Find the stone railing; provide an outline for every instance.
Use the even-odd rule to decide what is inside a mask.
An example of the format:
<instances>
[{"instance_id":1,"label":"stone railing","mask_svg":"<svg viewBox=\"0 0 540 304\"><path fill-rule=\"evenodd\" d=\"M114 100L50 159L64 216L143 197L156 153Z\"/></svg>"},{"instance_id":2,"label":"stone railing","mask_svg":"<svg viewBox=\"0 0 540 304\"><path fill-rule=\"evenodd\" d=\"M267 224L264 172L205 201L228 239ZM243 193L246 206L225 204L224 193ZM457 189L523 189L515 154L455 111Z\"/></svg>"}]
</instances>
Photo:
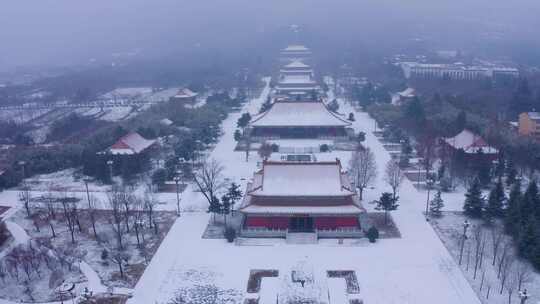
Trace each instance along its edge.
<instances>
[{"instance_id":1,"label":"stone railing","mask_svg":"<svg viewBox=\"0 0 540 304\"><path fill-rule=\"evenodd\" d=\"M348 228L326 229L318 229L316 230L319 238L360 238L364 236L364 234L362 230L358 228L354 227L350 227L352 228Z\"/></svg>"},{"instance_id":2,"label":"stone railing","mask_svg":"<svg viewBox=\"0 0 540 304\"><path fill-rule=\"evenodd\" d=\"M287 229L279 229L257 228L242 228L240 232L240 236L242 237L263 238L267 237L270 238L285 238L287 233Z\"/></svg>"}]
</instances>

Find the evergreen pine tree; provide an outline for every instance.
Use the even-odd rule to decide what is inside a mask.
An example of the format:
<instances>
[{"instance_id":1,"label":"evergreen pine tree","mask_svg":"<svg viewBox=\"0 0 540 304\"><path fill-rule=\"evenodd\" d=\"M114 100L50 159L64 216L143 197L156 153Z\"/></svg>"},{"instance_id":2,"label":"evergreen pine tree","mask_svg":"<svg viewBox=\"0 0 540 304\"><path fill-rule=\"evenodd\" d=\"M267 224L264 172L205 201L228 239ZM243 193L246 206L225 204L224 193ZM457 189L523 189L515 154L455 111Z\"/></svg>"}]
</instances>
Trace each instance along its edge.
<instances>
[{"instance_id":1,"label":"evergreen pine tree","mask_svg":"<svg viewBox=\"0 0 540 304\"><path fill-rule=\"evenodd\" d=\"M236 202L240 200L242 198L243 194L241 190L239 185L233 182L229 187L227 191L227 196L230 198L231 210L234 210L234 206Z\"/></svg>"},{"instance_id":2,"label":"evergreen pine tree","mask_svg":"<svg viewBox=\"0 0 540 304\"><path fill-rule=\"evenodd\" d=\"M444 206L443 199L442 201L441 195L441 191L439 190L430 202L429 207L430 214L436 217L440 217L442 214L442 209Z\"/></svg>"},{"instance_id":3,"label":"evergreen pine tree","mask_svg":"<svg viewBox=\"0 0 540 304\"><path fill-rule=\"evenodd\" d=\"M517 236L521 220L521 199L522 201L521 183L517 180L512 186L507 203L507 206L505 214L505 228L506 232L514 237Z\"/></svg>"},{"instance_id":4,"label":"evergreen pine tree","mask_svg":"<svg viewBox=\"0 0 540 304\"><path fill-rule=\"evenodd\" d=\"M504 157L504 153L501 151L499 154L498 160L494 170L496 172L494 172L498 179L502 178L505 172L506 161Z\"/></svg>"},{"instance_id":5,"label":"evergreen pine tree","mask_svg":"<svg viewBox=\"0 0 540 304\"><path fill-rule=\"evenodd\" d=\"M213 218L215 221L215 214L218 213L218 215L221 211L221 206L220 201L217 197L213 196L211 200L207 211L208 213L212 213Z\"/></svg>"},{"instance_id":6,"label":"evergreen pine tree","mask_svg":"<svg viewBox=\"0 0 540 304\"><path fill-rule=\"evenodd\" d=\"M487 222L491 222L493 218L503 216L503 211L504 203L506 199L501 179L499 180L493 189L490 191L487 204L484 215Z\"/></svg>"},{"instance_id":7,"label":"evergreen pine tree","mask_svg":"<svg viewBox=\"0 0 540 304\"><path fill-rule=\"evenodd\" d=\"M513 160L510 157L506 163L506 182L508 186L510 186L514 184L516 180L517 175L517 171L515 168Z\"/></svg>"},{"instance_id":8,"label":"evergreen pine tree","mask_svg":"<svg viewBox=\"0 0 540 304\"><path fill-rule=\"evenodd\" d=\"M220 212L223 216L225 227L227 227L227 215L230 213L231 209L231 198L227 195L223 195L221 199Z\"/></svg>"},{"instance_id":9,"label":"evergreen pine tree","mask_svg":"<svg viewBox=\"0 0 540 304\"><path fill-rule=\"evenodd\" d=\"M485 154L482 149L479 149L476 156L477 157L476 166L475 166L477 171L478 177L479 180L482 186L487 186L491 181L491 163L485 158Z\"/></svg>"},{"instance_id":10,"label":"evergreen pine tree","mask_svg":"<svg viewBox=\"0 0 540 304\"><path fill-rule=\"evenodd\" d=\"M535 258L535 255L538 250L538 247L540 247L540 236L538 223L534 215L529 215L524 222L522 233L520 233L518 241L518 247L520 255L526 258L531 260L532 263Z\"/></svg>"},{"instance_id":11,"label":"evergreen pine tree","mask_svg":"<svg viewBox=\"0 0 540 304\"><path fill-rule=\"evenodd\" d=\"M534 214L537 212L537 208L540 208L540 199L538 191L538 187L536 181L532 180L529 184L523 196L522 202L520 206L520 213L522 216L522 223L526 220L528 215Z\"/></svg>"},{"instance_id":12,"label":"evergreen pine tree","mask_svg":"<svg viewBox=\"0 0 540 304\"><path fill-rule=\"evenodd\" d=\"M384 192L376 203L377 205L375 209L378 210L384 210L385 214L385 224L387 224L387 215L389 211L392 211L397 209L399 205L397 204L398 198L399 197L394 198L392 193L386 192Z\"/></svg>"},{"instance_id":13,"label":"evergreen pine tree","mask_svg":"<svg viewBox=\"0 0 540 304\"><path fill-rule=\"evenodd\" d=\"M479 180L476 178L473 182L471 186L465 195L466 199L465 200L463 210L464 208L464 213L468 216L476 218L481 218L483 210L485 204L485 200L482 194Z\"/></svg>"}]
</instances>

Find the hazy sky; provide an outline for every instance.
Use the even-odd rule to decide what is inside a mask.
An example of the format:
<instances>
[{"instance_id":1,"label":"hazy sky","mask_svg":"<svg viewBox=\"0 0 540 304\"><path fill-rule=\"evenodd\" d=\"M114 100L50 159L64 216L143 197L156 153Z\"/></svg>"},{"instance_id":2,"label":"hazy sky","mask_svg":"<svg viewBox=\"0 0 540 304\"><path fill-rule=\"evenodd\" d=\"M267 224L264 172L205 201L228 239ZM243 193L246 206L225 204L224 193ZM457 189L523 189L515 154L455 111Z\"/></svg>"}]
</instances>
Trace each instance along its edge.
<instances>
[{"instance_id":1,"label":"hazy sky","mask_svg":"<svg viewBox=\"0 0 540 304\"><path fill-rule=\"evenodd\" d=\"M413 36L420 31L436 37L447 35L455 37L498 31L517 33L510 35L517 39L538 40L540 35L540 1L535 0L303 0L65 0L2 0L0 8L0 67L7 67L16 65L55 64L69 63L140 48L147 52L159 52L200 42L204 45L222 45L246 44L257 35L264 35L286 25L295 23L305 25L323 36L333 35L345 39L369 39L374 36L381 38L403 35Z\"/></svg>"}]
</instances>

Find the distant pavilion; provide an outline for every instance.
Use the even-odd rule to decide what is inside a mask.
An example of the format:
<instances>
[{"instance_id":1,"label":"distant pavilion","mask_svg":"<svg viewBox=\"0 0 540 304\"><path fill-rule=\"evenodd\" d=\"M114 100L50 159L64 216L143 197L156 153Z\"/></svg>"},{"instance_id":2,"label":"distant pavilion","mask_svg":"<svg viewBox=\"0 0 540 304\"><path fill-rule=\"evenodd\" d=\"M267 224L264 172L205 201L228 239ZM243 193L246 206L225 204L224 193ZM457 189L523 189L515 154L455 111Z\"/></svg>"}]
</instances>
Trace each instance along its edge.
<instances>
[{"instance_id":1,"label":"distant pavilion","mask_svg":"<svg viewBox=\"0 0 540 304\"><path fill-rule=\"evenodd\" d=\"M318 92L320 88L315 79L313 69L308 65L299 60L295 60L281 68L275 89L278 95L285 96L295 99L301 99L314 93Z\"/></svg>"},{"instance_id":2,"label":"distant pavilion","mask_svg":"<svg viewBox=\"0 0 540 304\"><path fill-rule=\"evenodd\" d=\"M270 109L254 117L249 125L252 138L271 139L284 139L288 138L307 139L330 139L343 138L347 136L347 128L352 124L337 114L330 111L322 101L293 101L279 100L274 102Z\"/></svg>"},{"instance_id":3,"label":"distant pavilion","mask_svg":"<svg viewBox=\"0 0 540 304\"><path fill-rule=\"evenodd\" d=\"M286 49L281 50L280 55L281 60L285 62L299 59L302 60L310 59L312 55L312 53L310 49L303 45L290 45L285 48Z\"/></svg>"}]
</instances>

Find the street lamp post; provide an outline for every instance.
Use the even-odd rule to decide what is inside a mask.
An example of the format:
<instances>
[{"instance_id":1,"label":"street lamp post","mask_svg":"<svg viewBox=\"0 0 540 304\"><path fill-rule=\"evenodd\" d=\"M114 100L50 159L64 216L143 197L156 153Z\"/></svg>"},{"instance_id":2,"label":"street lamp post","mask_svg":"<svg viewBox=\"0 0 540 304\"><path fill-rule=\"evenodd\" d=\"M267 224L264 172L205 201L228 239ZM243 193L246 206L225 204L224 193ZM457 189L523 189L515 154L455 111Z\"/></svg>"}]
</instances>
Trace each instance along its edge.
<instances>
[{"instance_id":1,"label":"street lamp post","mask_svg":"<svg viewBox=\"0 0 540 304\"><path fill-rule=\"evenodd\" d=\"M429 221L429 207L430 191L433 186L435 182L432 178L428 178L426 181L427 191L426 210L425 208L426 221Z\"/></svg>"},{"instance_id":2,"label":"street lamp post","mask_svg":"<svg viewBox=\"0 0 540 304\"><path fill-rule=\"evenodd\" d=\"M109 160L105 163L108 165L109 171L109 175L111 183L112 185L113 181L113 169L112 167L114 162L112 161L114 160Z\"/></svg>"},{"instance_id":3,"label":"street lamp post","mask_svg":"<svg viewBox=\"0 0 540 304\"><path fill-rule=\"evenodd\" d=\"M463 264L462 263L462 260L464 247L465 241L467 237L466 235L468 227L470 226L470 222L469 224L468 220L465 220L463 224L463 230L462 241L460 250L459 265Z\"/></svg>"},{"instance_id":4,"label":"street lamp post","mask_svg":"<svg viewBox=\"0 0 540 304\"><path fill-rule=\"evenodd\" d=\"M20 161L17 163L21 166L22 170L22 177L23 183L25 183L26 175L26 168L25 170L26 162L24 161Z\"/></svg>"},{"instance_id":5,"label":"street lamp post","mask_svg":"<svg viewBox=\"0 0 540 304\"><path fill-rule=\"evenodd\" d=\"M180 205L179 187L179 182L181 181L181 177L178 175L174 177L174 181L176 185L176 189L177 207L177 215L179 218L181 214Z\"/></svg>"},{"instance_id":6,"label":"street lamp post","mask_svg":"<svg viewBox=\"0 0 540 304\"><path fill-rule=\"evenodd\" d=\"M90 182L90 179L86 178L84 180L85 186L87 197L88 207L90 211L91 207L89 191L88 183Z\"/></svg>"}]
</instances>

